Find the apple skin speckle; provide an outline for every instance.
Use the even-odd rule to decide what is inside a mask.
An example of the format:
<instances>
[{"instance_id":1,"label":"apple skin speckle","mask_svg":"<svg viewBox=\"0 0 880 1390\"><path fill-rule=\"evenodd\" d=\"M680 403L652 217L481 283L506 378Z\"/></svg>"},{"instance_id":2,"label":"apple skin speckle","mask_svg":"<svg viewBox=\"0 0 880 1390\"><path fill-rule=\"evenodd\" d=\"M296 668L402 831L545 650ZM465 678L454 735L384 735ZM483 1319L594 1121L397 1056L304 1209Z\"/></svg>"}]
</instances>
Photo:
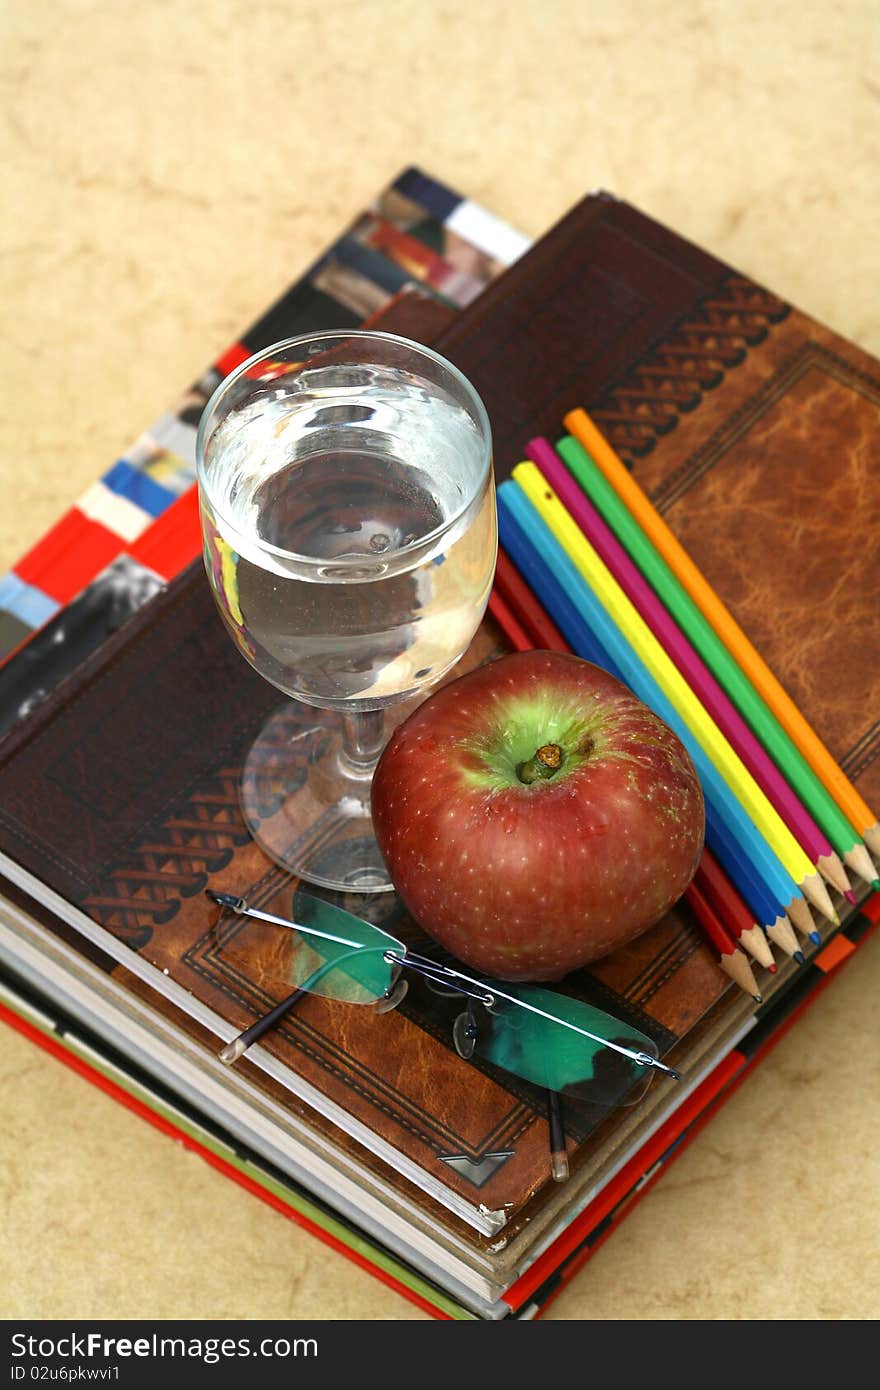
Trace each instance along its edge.
<instances>
[{"instance_id":1,"label":"apple skin speckle","mask_svg":"<svg viewBox=\"0 0 880 1390\"><path fill-rule=\"evenodd\" d=\"M372 784L372 810L378 841L399 896L424 930L473 969L506 980L554 980L616 949L651 927L684 892L696 870L704 838L704 803L695 768L677 736L621 683L601 669L577 657L546 651L508 655L440 688L396 730L379 761ZM525 785L517 777L516 764L550 741L562 746L563 764L550 778Z\"/></svg>"}]
</instances>

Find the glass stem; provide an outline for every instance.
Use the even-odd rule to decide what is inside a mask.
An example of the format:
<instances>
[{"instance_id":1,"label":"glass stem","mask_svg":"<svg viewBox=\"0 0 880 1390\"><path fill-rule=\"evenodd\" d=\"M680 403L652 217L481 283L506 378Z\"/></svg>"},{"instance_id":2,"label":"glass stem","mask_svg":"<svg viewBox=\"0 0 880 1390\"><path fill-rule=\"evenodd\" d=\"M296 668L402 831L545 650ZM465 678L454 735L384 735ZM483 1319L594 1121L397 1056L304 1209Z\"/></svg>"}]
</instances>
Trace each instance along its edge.
<instances>
[{"instance_id":1,"label":"glass stem","mask_svg":"<svg viewBox=\"0 0 880 1390\"><path fill-rule=\"evenodd\" d=\"M340 760L348 775L370 779L383 747L385 721L384 710L376 710L342 715L342 747Z\"/></svg>"}]
</instances>

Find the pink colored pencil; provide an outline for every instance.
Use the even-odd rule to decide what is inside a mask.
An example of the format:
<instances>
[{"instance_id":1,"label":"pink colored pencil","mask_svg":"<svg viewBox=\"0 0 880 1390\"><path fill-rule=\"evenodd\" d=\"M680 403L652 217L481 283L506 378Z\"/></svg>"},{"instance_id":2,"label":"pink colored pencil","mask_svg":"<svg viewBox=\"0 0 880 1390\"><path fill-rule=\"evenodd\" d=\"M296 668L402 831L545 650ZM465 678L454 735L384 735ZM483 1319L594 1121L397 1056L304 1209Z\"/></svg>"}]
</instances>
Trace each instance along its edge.
<instances>
[{"instance_id":1,"label":"pink colored pencil","mask_svg":"<svg viewBox=\"0 0 880 1390\"><path fill-rule=\"evenodd\" d=\"M850 885L835 881L835 856L832 846L744 721L680 628L545 438L530 440L526 452L534 462L696 694L808 856L841 890Z\"/></svg>"}]
</instances>

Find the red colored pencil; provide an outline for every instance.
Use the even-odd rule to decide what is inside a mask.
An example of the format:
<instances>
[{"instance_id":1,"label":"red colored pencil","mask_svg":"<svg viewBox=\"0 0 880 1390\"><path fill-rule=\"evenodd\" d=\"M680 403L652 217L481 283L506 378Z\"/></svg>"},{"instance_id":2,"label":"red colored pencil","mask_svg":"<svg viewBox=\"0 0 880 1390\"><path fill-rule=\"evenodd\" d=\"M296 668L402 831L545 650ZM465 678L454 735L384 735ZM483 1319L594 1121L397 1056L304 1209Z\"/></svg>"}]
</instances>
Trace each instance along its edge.
<instances>
[{"instance_id":1,"label":"red colored pencil","mask_svg":"<svg viewBox=\"0 0 880 1390\"><path fill-rule=\"evenodd\" d=\"M509 607L533 638L532 647L560 652L571 653L571 648L558 628L548 615L503 549L499 548L495 576L495 587Z\"/></svg>"},{"instance_id":2,"label":"red colored pencil","mask_svg":"<svg viewBox=\"0 0 880 1390\"><path fill-rule=\"evenodd\" d=\"M488 604L489 611L501 628L511 645L518 651L524 651L533 650L537 644L533 639L532 635L526 631L501 594L498 588L494 587L490 593Z\"/></svg>"},{"instance_id":3,"label":"red colored pencil","mask_svg":"<svg viewBox=\"0 0 880 1390\"><path fill-rule=\"evenodd\" d=\"M692 882L687 893L687 901L692 908L707 941L719 954L719 965L736 984L758 1002L761 1002L761 996L750 965L744 953L737 946L735 941L721 921L697 884Z\"/></svg>"},{"instance_id":4,"label":"red colored pencil","mask_svg":"<svg viewBox=\"0 0 880 1390\"><path fill-rule=\"evenodd\" d=\"M736 943L747 951L758 963L775 974L777 968L766 935L760 925L755 922L754 916L709 849L705 847L695 879L698 886L718 915L727 925Z\"/></svg>"}]
</instances>

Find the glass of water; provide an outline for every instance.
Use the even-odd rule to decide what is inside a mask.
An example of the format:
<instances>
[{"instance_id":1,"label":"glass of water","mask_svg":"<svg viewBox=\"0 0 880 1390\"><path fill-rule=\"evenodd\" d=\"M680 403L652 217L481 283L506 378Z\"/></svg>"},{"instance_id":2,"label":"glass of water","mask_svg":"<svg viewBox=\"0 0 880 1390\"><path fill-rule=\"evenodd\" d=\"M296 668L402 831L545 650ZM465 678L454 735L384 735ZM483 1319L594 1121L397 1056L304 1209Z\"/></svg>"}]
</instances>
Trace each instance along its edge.
<instances>
[{"instance_id":1,"label":"glass of water","mask_svg":"<svg viewBox=\"0 0 880 1390\"><path fill-rule=\"evenodd\" d=\"M453 365L425 347L392 335L364 330L320 333L283 341L250 358L220 384L204 410L196 444L205 565L220 614L241 655L266 679L292 698L271 717L250 749L243 772L240 797L250 832L272 859L307 881L339 890L375 893L392 887L372 831L369 801L372 772L392 726L461 658L480 624L493 579L498 537L487 412L472 386Z\"/></svg>"}]
</instances>

